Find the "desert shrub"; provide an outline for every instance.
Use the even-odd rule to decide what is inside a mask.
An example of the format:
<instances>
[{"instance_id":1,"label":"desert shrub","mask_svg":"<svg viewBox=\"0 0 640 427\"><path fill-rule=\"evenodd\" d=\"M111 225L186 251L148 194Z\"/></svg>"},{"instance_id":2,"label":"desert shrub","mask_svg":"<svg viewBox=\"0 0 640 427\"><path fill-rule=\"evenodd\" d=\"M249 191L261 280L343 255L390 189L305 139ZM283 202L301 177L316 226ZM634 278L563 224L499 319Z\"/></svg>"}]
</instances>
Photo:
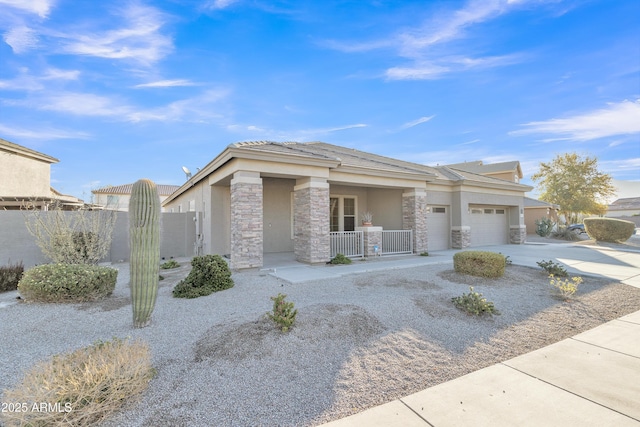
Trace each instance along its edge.
<instances>
[{"instance_id":1,"label":"desert shrub","mask_svg":"<svg viewBox=\"0 0 640 427\"><path fill-rule=\"evenodd\" d=\"M481 277L493 278L502 277L504 274L506 264L506 260L504 256L498 253L483 251L465 251L454 254L454 268L456 272Z\"/></svg>"},{"instance_id":2,"label":"desert shrub","mask_svg":"<svg viewBox=\"0 0 640 427\"><path fill-rule=\"evenodd\" d=\"M22 276L24 271L24 265L20 262L13 264L10 261L9 264L5 266L0 267L0 292L4 292L14 290L16 290L19 282Z\"/></svg>"},{"instance_id":3,"label":"desert shrub","mask_svg":"<svg viewBox=\"0 0 640 427\"><path fill-rule=\"evenodd\" d=\"M536 228L536 234L542 237L546 237L550 235L554 226L555 226L555 222L548 218L543 218L535 220Z\"/></svg>"},{"instance_id":4,"label":"desert shrub","mask_svg":"<svg viewBox=\"0 0 640 427\"><path fill-rule=\"evenodd\" d=\"M45 302L70 302L93 301L111 295L116 285L118 271L108 267L84 264L44 264L27 270L18 284L18 289L22 297L28 301Z\"/></svg>"},{"instance_id":5,"label":"desert shrub","mask_svg":"<svg viewBox=\"0 0 640 427\"><path fill-rule=\"evenodd\" d=\"M277 324L281 328L282 332L287 332L290 327L294 324L297 313L297 310L294 310L294 302L285 302L286 295L280 293L275 297L271 297L271 300L274 301L273 308L273 312L268 312L267 316Z\"/></svg>"},{"instance_id":6,"label":"desert shrub","mask_svg":"<svg viewBox=\"0 0 640 427\"><path fill-rule=\"evenodd\" d=\"M571 279L565 278L556 278L553 274L549 274L549 282L552 287L552 293L561 298L567 301L578 289L578 287L583 281L581 277L572 277Z\"/></svg>"},{"instance_id":7,"label":"desert shrub","mask_svg":"<svg viewBox=\"0 0 640 427\"><path fill-rule=\"evenodd\" d=\"M429 256L429 253L426 251L422 252L421 251L420 256Z\"/></svg>"},{"instance_id":8,"label":"desert shrub","mask_svg":"<svg viewBox=\"0 0 640 427\"><path fill-rule=\"evenodd\" d=\"M21 383L12 389L4 391L4 402L19 402L20 407L2 414L6 426L90 426L98 424L125 404L138 397L147 387L155 372L151 365L150 353L147 345L139 341L131 342L115 338L111 341L97 343L70 353L54 356L51 360L39 363L27 372Z\"/></svg>"},{"instance_id":9,"label":"desert shrub","mask_svg":"<svg viewBox=\"0 0 640 427\"><path fill-rule=\"evenodd\" d=\"M90 211L86 209L79 209L71 211L63 211L59 205L48 211L43 211L34 205L25 207L25 224L28 230L34 237L43 254L54 263L79 264L96 264L108 254L111 245L113 229L115 225L117 214L115 210L102 210Z\"/></svg>"},{"instance_id":10,"label":"desert shrub","mask_svg":"<svg viewBox=\"0 0 640 427\"><path fill-rule=\"evenodd\" d=\"M580 240L580 237L573 231L567 229L567 227L561 227L552 233L552 236L557 239L565 240L570 241L575 241Z\"/></svg>"},{"instance_id":11,"label":"desert shrub","mask_svg":"<svg viewBox=\"0 0 640 427\"><path fill-rule=\"evenodd\" d=\"M635 228L635 223L629 221L612 218L585 218L584 221L585 230L589 236L597 241L610 242L623 242L629 239L633 235Z\"/></svg>"},{"instance_id":12,"label":"desert shrub","mask_svg":"<svg viewBox=\"0 0 640 427\"><path fill-rule=\"evenodd\" d=\"M560 277L567 277L568 273L566 269L560 264L556 263L552 260L546 261L541 261L536 263L549 274Z\"/></svg>"},{"instance_id":13,"label":"desert shrub","mask_svg":"<svg viewBox=\"0 0 640 427\"><path fill-rule=\"evenodd\" d=\"M344 255L340 253L339 252L336 256L329 261L330 264L338 265L339 264L351 264L352 260Z\"/></svg>"},{"instance_id":14,"label":"desert shrub","mask_svg":"<svg viewBox=\"0 0 640 427\"><path fill-rule=\"evenodd\" d=\"M191 260L192 269L186 278L178 283L173 290L173 296L180 298L196 298L202 296L210 295L211 293L231 288L235 284L231 278L231 272L225 260L219 255L206 255L204 256L196 256Z\"/></svg>"},{"instance_id":15,"label":"desert shrub","mask_svg":"<svg viewBox=\"0 0 640 427\"><path fill-rule=\"evenodd\" d=\"M178 262L172 259L161 264L160 267L160 268L165 269L171 269L179 267L180 265Z\"/></svg>"},{"instance_id":16,"label":"desert shrub","mask_svg":"<svg viewBox=\"0 0 640 427\"><path fill-rule=\"evenodd\" d=\"M467 312L467 313L479 316L485 314L493 315L494 314L499 315L500 313L494 306L492 302L488 301L480 294L474 291L473 287L470 287L470 292L451 299L455 306Z\"/></svg>"}]
</instances>

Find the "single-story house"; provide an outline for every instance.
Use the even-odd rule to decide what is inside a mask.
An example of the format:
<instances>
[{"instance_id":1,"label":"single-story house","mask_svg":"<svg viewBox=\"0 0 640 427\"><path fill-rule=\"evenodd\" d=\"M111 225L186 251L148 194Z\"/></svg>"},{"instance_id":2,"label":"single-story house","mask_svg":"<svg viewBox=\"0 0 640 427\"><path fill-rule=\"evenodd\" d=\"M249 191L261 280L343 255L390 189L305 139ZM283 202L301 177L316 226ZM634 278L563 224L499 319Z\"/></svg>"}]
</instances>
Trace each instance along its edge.
<instances>
[{"instance_id":1,"label":"single-story house","mask_svg":"<svg viewBox=\"0 0 640 427\"><path fill-rule=\"evenodd\" d=\"M640 215L640 197L633 197L629 198L621 198L616 200L609 205L607 210L606 217L613 217L617 218L622 217L630 217Z\"/></svg>"},{"instance_id":2,"label":"single-story house","mask_svg":"<svg viewBox=\"0 0 640 427\"><path fill-rule=\"evenodd\" d=\"M204 254L224 254L229 256L232 269L262 267L264 253L293 252L298 261L309 263L324 263L337 253L363 256L404 252L420 253L427 251L509 243L520 244L525 241L524 194L532 187L444 166L432 167L320 142L259 142L234 143L230 145L163 202L165 210L177 212L195 204L197 238ZM373 227L360 227L359 219L365 211L373 214Z\"/></svg>"},{"instance_id":3,"label":"single-story house","mask_svg":"<svg viewBox=\"0 0 640 427\"><path fill-rule=\"evenodd\" d=\"M91 190L94 197L93 203L106 209L121 211L125 212L128 211L130 197L132 191L133 183L114 186L110 185L99 189ZM181 186L176 185L168 185L160 184L156 186L161 203L166 199ZM195 211L195 206L192 206L190 210Z\"/></svg>"},{"instance_id":4,"label":"single-story house","mask_svg":"<svg viewBox=\"0 0 640 427\"><path fill-rule=\"evenodd\" d=\"M65 195L51 187L50 183L51 165L60 161L56 158L0 138L0 210L17 210L29 205L45 210L55 206L65 209L76 209L84 206L83 201L73 196Z\"/></svg>"},{"instance_id":5,"label":"single-story house","mask_svg":"<svg viewBox=\"0 0 640 427\"><path fill-rule=\"evenodd\" d=\"M519 183L523 176L522 170L519 161L511 161L485 164L480 160L468 162L446 165L451 168L479 174L512 182Z\"/></svg>"},{"instance_id":6,"label":"single-story house","mask_svg":"<svg viewBox=\"0 0 640 427\"><path fill-rule=\"evenodd\" d=\"M535 221L545 218L551 219L554 223L558 224L559 218L559 214L558 214L560 207L559 205L527 197L524 198L524 210L526 230L528 234L535 234L537 227Z\"/></svg>"}]
</instances>

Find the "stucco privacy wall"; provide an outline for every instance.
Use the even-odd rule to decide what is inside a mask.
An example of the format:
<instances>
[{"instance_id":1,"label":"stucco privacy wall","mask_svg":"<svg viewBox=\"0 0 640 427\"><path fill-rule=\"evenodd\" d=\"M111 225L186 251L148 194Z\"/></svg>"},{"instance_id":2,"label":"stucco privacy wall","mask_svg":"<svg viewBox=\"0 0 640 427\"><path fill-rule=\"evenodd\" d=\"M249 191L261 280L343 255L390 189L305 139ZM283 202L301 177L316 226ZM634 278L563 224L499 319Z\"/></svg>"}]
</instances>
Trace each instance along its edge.
<instances>
[{"instance_id":1,"label":"stucco privacy wall","mask_svg":"<svg viewBox=\"0 0 640 427\"><path fill-rule=\"evenodd\" d=\"M42 254L34 238L28 231L25 225L24 213L20 211L0 211L0 266L22 261L26 268L50 262ZM172 257L192 257L194 252L195 230L194 213L161 213L161 257L168 259ZM128 226L128 213L119 212L117 216L110 253L102 262L114 262L128 261L129 257ZM40 212L45 215L52 214L49 212ZM73 212L65 212L67 216Z\"/></svg>"}]
</instances>

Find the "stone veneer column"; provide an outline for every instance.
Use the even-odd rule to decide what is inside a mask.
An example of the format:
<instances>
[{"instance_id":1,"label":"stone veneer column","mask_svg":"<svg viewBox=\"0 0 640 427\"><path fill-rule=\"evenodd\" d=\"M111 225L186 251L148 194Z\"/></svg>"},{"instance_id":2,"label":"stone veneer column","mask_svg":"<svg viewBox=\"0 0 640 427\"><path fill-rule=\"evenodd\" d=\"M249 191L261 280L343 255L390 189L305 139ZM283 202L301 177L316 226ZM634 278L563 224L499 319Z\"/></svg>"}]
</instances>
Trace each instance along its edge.
<instances>
[{"instance_id":1,"label":"stone veneer column","mask_svg":"<svg viewBox=\"0 0 640 427\"><path fill-rule=\"evenodd\" d=\"M526 237L526 225L510 225L510 244L521 244L525 243Z\"/></svg>"},{"instance_id":2,"label":"stone veneer column","mask_svg":"<svg viewBox=\"0 0 640 427\"><path fill-rule=\"evenodd\" d=\"M231 258L230 267L235 269L262 267L263 263L263 189L262 180L258 172L251 172L239 171L234 174L230 187L231 197Z\"/></svg>"},{"instance_id":3,"label":"stone veneer column","mask_svg":"<svg viewBox=\"0 0 640 427\"><path fill-rule=\"evenodd\" d=\"M377 226L364 226L362 227L355 227L355 231L362 231L363 235L364 257L372 257L381 254L382 250L382 235L383 227ZM377 253L375 249L376 245L378 249Z\"/></svg>"},{"instance_id":4,"label":"stone veneer column","mask_svg":"<svg viewBox=\"0 0 640 427\"><path fill-rule=\"evenodd\" d=\"M296 260L309 263L320 263L327 262L330 258L330 238L329 185L324 178L307 177L309 178L298 179L294 188L294 249Z\"/></svg>"},{"instance_id":5,"label":"stone veneer column","mask_svg":"<svg viewBox=\"0 0 640 427\"><path fill-rule=\"evenodd\" d=\"M427 242L428 238L427 231L427 195L425 190L419 188L406 192L402 194L403 229L409 229L413 230L413 249L414 253L419 253L427 251Z\"/></svg>"},{"instance_id":6,"label":"stone veneer column","mask_svg":"<svg viewBox=\"0 0 640 427\"><path fill-rule=\"evenodd\" d=\"M470 246L471 240L471 228L468 226L452 226L451 229L451 240L453 249L462 249Z\"/></svg>"}]
</instances>

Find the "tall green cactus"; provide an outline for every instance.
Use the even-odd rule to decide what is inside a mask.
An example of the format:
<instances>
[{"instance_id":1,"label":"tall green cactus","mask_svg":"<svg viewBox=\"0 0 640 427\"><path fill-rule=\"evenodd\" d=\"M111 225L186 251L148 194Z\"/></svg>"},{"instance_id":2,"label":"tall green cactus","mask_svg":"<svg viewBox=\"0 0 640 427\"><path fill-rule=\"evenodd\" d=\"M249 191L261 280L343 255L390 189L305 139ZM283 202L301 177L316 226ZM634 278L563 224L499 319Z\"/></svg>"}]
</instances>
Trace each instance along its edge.
<instances>
[{"instance_id":1,"label":"tall green cactus","mask_svg":"<svg viewBox=\"0 0 640 427\"><path fill-rule=\"evenodd\" d=\"M160 249L160 201L155 183L147 179L142 179L134 183L129 204L130 263L130 285L133 310L133 317L134 327L138 328L145 327L150 323L158 292Z\"/></svg>"}]
</instances>

